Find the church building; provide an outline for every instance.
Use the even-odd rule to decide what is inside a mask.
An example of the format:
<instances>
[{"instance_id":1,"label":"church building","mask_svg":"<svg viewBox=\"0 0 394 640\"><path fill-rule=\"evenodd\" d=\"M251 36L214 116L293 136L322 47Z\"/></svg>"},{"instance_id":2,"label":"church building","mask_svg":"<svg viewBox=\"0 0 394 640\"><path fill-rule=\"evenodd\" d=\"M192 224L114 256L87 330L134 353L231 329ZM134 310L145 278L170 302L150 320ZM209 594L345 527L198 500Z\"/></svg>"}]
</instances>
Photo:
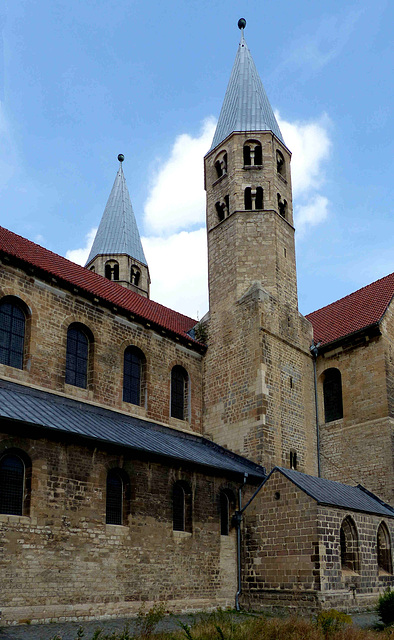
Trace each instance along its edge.
<instances>
[{"instance_id":1,"label":"church building","mask_svg":"<svg viewBox=\"0 0 394 640\"><path fill-rule=\"evenodd\" d=\"M393 585L394 479L392 434L394 425L394 273L304 317L298 309L290 156L244 37L245 19L238 22L241 38L212 144L204 159L210 310L200 322L150 300L150 275L123 170L123 155L85 268L0 227L0 624L134 616L142 604L162 602L174 613L232 606L261 610L282 607L313 611L332 607L349 610L372 606L380 592Z\"/></svg>"}]
</instances>

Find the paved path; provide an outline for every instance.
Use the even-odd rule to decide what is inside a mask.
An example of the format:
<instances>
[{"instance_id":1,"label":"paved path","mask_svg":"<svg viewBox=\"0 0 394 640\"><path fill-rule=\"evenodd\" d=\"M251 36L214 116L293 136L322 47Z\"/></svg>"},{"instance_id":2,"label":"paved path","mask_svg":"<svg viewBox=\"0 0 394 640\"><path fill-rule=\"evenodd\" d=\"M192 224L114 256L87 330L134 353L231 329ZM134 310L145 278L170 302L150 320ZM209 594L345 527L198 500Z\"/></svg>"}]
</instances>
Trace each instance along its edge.
<instances>
[{"instance_id":1,"label":"paved path","mask_svg":"<svg viewBox=\"0 0 394 640\"><path fill-rule=\"evenodd\" d=\"M136 619L129 619L100 620L81 623L77 622L58 623L34 625L22 625L6 627L0 627L0 640L51 640L57 635L60 640L77 640L77 631L81 625L85 633L84 639L89 640L97 628L101 628L105 633L120 632L128 623L131 632L136 629ZM199 615L192 615L166 616L157 628L157 631L170 631L179 629L179 621L192 625ZM363 628L373 627L378 622L378 618L374 612L352 614L353 623L357 626Z\"/></svg>"}]
</instances>

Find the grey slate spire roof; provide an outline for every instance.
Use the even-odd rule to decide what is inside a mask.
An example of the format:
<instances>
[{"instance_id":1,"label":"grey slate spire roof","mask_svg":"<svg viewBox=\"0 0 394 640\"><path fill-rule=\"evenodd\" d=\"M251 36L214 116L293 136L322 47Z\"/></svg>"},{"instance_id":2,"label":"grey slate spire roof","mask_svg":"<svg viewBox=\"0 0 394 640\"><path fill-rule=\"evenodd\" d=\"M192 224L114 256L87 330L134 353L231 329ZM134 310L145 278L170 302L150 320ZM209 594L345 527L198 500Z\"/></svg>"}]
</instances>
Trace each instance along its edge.
<instances>
[{"instance_id":1,"label":"grey slate spire roof","mask_svg":"<svg viewBox=\"0 0 394 640\"><path fill-rule=\"evenodd\" d=\"M89 264L97 255L116 254L126 254L137 260L142 264L147 265L137 225L123 171L121 162L98 229L86 264Z\"/></svg>"},{"instance_id":2,"label":"grey slate spire roof","mask_svg":"<svg viewBox=\"0 0 394 640\"><path fill-rule=\"evenodd\" d=\"M252 57L245 40L242 27L241 32L241 39L230 78L212 144L211 150L221 143L227 136L234 132L251 131L271 131L285 144L283 138Z\"/></svg>"}]
</instances>

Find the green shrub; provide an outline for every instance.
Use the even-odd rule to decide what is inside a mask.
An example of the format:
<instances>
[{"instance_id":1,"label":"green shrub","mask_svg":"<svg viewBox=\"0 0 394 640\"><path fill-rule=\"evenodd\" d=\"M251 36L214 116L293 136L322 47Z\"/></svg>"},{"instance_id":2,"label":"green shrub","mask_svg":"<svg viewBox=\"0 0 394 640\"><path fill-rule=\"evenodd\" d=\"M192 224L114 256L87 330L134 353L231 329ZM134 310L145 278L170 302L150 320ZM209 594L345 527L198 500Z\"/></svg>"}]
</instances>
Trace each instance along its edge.
<instances>
[{"instance_id":1,"label":"green shrub","mask_svg":"<svg viewBox=\"0 0 394 640\"><path fill-rule=\"evenodd\" d=\"M384 593L379 596L377 607L377 612L380 619L386 626L390 625L394 623L394 592L389 587Z\"/></svg>"},{"instance_id":2,"label":"green shrub","mask_svg":"<svg viewBox=\"0 0 394 640\"><path fill-rule=\"evenodd\" d=\"M346 625L352 624L352 617L342 612L340 612L334 609L329 609L331 610L321 611L316 618L317 624L322 630L326 639L330 634L336 632L340 630Z\"/></svg>"}]
</instances>

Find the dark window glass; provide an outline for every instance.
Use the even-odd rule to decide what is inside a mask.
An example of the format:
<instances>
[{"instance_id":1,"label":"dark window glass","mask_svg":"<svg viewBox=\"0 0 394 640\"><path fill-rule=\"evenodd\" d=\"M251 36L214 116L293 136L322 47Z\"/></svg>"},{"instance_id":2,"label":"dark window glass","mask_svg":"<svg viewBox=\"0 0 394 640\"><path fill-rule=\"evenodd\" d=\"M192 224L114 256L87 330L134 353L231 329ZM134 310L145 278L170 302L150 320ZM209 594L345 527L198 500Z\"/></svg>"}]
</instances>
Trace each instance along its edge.
<instances>
[{"instance_id":1,"label":"dark window glass","mask_svg":"<svg viewBox=\"0 0 394 640\"><path fill-rule=\"evenodd\" d=\"M0 363L21 369L23 368L24 343L25 329L25 315L18 305L11 302L4 302L0 304Z\"/></svg>"},{"instance_id":2,"label":"dark window glass","mask_svg":"<svg viewBox=\"0 0 394 640\"><path fill-rule=\"evenodd\" d=\"M324 398L325 422L333 421L343 417L342 393L341 374L339 370L335 368L331 368L324 372L323 390Z\"/></svg>"},{"instance_id":3,"label":"dark window glass","mask_svg":"<svg viewBox=\"0 0 394 640\"><path fill-rule=\"evenodd\" d=\"M388 573L392 573L392 568L391 547L390 538L388 530L385 524L381 523L379 526L377 534L377 550L378 568Z\"/></svg>"},{"instance_id":4,"label":"dark window glass","mask_svg":"<svg viewBox=\"0 0 394 640\"><path fill-rule=\"evenodd\" d=\"M221 491L220 496L220 505L221 527L221 535L229 535L229 498L227 494L223 491Z\"/></svg>"},{"instance_id":5,"label":"dark window glass","mask_svg":"<svg viewBox=\"0 0 394 640\"><path fill-rule=\"evenodd\" d=\"M187 375L184 369L180 366L176 366L172 369L171 376L171 416L178 419L183 420L185 419L186 397L186 387Z\"/></svg>"},{"instance_id":6,"label":"dark window glass","mask_svg":"<svg viewBox=\"0 0 394 640\"><path fill-rule=\"evenodd\" d=\"M20 457L14 454L4 455L0 462L0 513L4 514L23 515L24 486L25 476L25 467L23 462Z\"/></svg>"},{"instance_id":7,"label":"dark window glass","mask_svg":"<svg viewBox=\"0 0 394 640\"><path fill-rule=\"evenodd\" d=\"M185 531L185 492L183 488L180 483L175 483L173 487L173 530L178 531Z\"/></svg>"},{"instance_id":8,"label":"dark window glass","mask_svg":"<svg viewBox=\"0 0 394 640\"><path fill-rule=\"evenodd\" d=\"M124 368L123 391L123 401L137 405L140 405L141 395L141 381L142 359L141 353L136 349L132 347L128 347L124 353Z\"/></svg>"},{"instance_id":9,"label":"dark window glass","mask_svg":"<svg viewBox=\"0 0 394 640\"><path fill-rule=\"evenodd\" d=\"M123 482L119 472L115 470L108 471L107 479L106 500L106 523L109 524L122 525L123 517Z\"/></svg>"},{"instance_id":10,"label":"dark window glass","mask_svg":"<svg viewBox=\"0 0 394 640\"><path fill-rule=\"evenodd\" d=\"M360 568L359 558L357 529L353 521L350 517L346 517L342 523L340 531L340 547L341 565L342 569L346 569L358 572Z\"/></svg>"},{"instance_id":11,"label":"dark window glass","mask_svg":"<svg viewBox=\"0 0 394 640\"><path fill-rule=\"evenodd\" d=\"M88 360L89 342L87 337L81 329L72 326L68 328L67 337L66 364L66 383L83 388L87 388L87 378Z\"/></svg>"},{"instance_id":12,"label":"dark window glass","mask_svg":"<svg viewBox=\"0 0 394 640\"><path fill-rule=\"evenodd\" d=\"M190 487L186 482L180 481L173 484L173 530L191 532L192 530L192 496Z\"/></svg>"}]
</instances>

